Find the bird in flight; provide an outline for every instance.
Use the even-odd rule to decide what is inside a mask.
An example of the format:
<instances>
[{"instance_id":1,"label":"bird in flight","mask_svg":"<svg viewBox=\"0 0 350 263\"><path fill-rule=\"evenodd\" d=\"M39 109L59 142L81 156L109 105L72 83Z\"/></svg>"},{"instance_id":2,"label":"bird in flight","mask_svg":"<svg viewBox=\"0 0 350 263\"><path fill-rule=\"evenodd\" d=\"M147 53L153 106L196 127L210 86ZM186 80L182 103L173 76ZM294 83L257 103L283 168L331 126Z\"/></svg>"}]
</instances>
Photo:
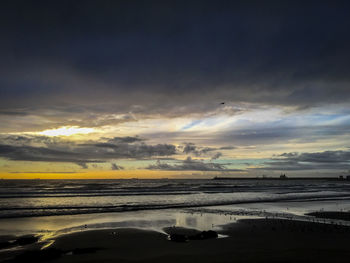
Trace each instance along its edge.
<instances>
[{"instance_id":1,"label":"bird in flight","mask_svg":"<svg viewBox=\"0 0 350 263\"><path fill-rule=\"evenodd\" d=\"M219 103L222 105L223 105L226 103L224 102Z\"/></svg>"}]
</instances>

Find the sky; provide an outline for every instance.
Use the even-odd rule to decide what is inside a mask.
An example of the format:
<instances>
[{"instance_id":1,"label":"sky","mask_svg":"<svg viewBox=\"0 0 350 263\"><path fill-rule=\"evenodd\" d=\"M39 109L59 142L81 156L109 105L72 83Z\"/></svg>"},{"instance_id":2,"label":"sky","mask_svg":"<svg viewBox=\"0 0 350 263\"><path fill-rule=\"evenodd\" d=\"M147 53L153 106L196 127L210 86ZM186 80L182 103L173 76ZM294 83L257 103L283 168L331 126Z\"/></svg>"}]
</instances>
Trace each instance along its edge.
<instances>
[{"instance_id":1,"label":"sky","mask_svg":"<svg viewBox=\"0 0 350 263\"><path fill-rule=\"evenodd\" d=\"M210 178L214 176L236 177L277 176L336 176L350 174L350 1L147 1L64 1L12 1L2 1L0 15L0 178L19 179L44 178Z\"/></svg>"}]
</instances>

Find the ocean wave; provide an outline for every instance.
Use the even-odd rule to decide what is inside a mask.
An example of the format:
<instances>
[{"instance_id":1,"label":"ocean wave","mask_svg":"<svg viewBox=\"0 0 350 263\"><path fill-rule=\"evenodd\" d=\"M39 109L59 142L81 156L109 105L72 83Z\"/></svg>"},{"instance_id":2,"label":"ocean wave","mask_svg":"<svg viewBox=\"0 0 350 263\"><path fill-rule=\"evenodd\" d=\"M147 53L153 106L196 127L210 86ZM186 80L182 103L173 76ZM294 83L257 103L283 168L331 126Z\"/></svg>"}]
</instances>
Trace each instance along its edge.
<instances>
[{"instance_id":1,"label":"ocean wave","mask_svg":"<svg viewBox=\"0 0 350 263\"><path fill-rule=\"evenodd\" d=\"M350 193L320 192L316 194L313 191L313 193L277 195L270 196L245 198L232 200L225 199L217 200L204 199L200 201L194 202L164 203L134 204L124 204L104 206L96 205L69 206L67 205L47 206L17 207L13 206L3 207L0 208L0 218L34 217L41 216L70 215L81 214L98 213L121 212L132 211L147 210L180 208L182 209L199 207L244 204L251 203L274 202L291 201L289 202L304 201L339 200L350 199Z\"/></svg>"}]
</instances>

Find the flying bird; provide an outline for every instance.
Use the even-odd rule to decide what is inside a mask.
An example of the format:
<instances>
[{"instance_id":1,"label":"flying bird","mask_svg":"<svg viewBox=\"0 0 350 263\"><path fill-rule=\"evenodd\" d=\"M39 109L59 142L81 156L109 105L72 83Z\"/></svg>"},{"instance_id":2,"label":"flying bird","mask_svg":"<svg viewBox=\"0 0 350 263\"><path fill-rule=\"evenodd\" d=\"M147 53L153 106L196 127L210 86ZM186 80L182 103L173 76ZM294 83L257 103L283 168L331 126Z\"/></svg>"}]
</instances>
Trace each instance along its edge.
<instances>
[{"instance_id":1,"label":"flying bird","mask_svg":"<svg viewBox=\"0 0 350 263\"><path fill-rule=\"evenodd\" d=\"M226 103L224 102L219 103L222 105L223 105Z\"/></svg>"}]
</instances>

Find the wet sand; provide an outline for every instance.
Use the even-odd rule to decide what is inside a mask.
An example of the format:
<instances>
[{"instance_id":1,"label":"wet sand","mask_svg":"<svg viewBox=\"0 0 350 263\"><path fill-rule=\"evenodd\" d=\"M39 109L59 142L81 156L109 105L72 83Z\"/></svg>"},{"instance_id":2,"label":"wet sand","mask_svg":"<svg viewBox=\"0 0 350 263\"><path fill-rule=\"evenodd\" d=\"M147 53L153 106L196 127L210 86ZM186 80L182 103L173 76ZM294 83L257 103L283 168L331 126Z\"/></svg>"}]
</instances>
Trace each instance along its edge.
<instances>
[{"instance_id":1,"label":"wet sand","mask_svg":"<svg viewBox=\"0 0 350 263\"><path fill-rule=\"evenodd\" d=\"M66 262L349 262L350 256L349 242L350 236L350 227L309 222L273 219L245 219L224 227L219 233L229 237L224 238L197 240L190 240L186 242L177 242L169 241L167 233L137 229L125 228L83 231L65 235L58 237L50 248L52 252L40 252L19 256L15 262L23 262L23 258L27 262ZM195 230L171 227L164 230L170 233L177 233L183 235L199 233ZM41 253L47 253L44 257ZM50 259L50 253L53 255Z\"/></svg>"}]
</instances>

